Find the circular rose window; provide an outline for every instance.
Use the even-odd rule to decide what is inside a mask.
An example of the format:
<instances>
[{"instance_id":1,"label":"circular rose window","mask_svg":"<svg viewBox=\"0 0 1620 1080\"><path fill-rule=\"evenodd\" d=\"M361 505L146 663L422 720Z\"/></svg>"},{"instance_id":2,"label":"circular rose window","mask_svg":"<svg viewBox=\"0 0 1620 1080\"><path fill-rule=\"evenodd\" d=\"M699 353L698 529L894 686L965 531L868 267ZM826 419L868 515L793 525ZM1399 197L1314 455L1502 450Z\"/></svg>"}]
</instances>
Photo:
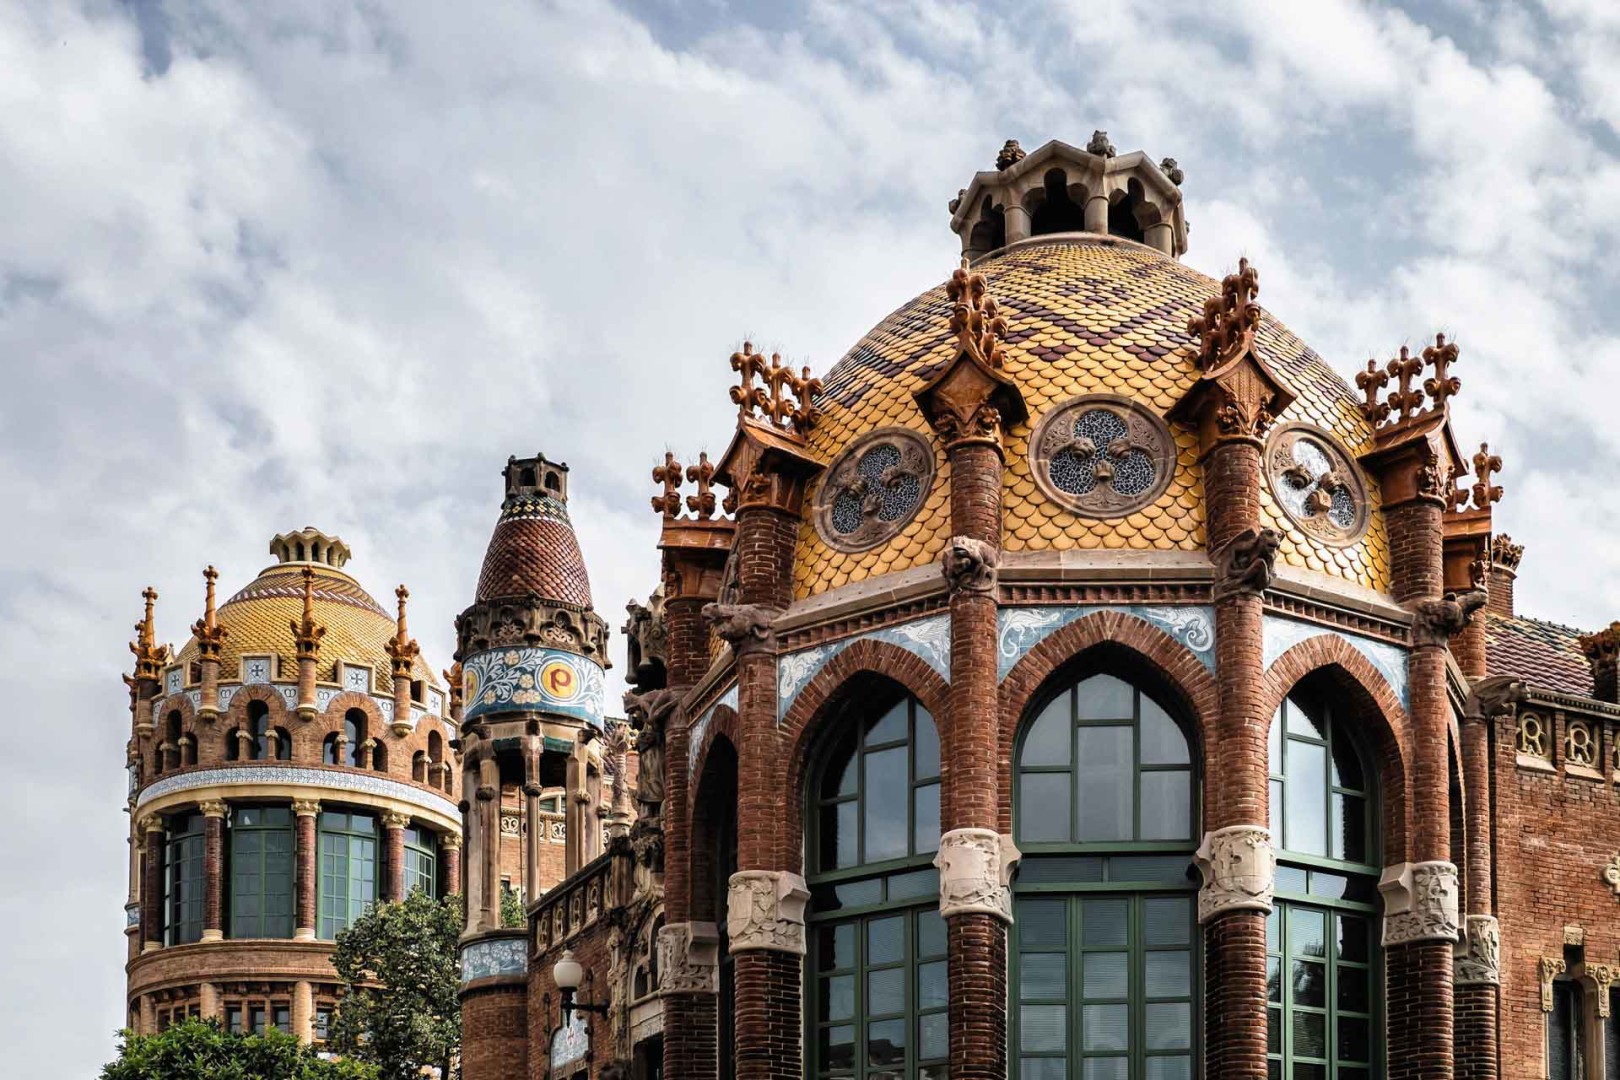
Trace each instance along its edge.
<instances>
[{"instance_id":1,"label":"circular rose window","mask_svg":"<svg viewBox=\"0 0 1620 1080\"><path fill-rule=\"evenodd\" d=\"M1323 430L1301 423L1289 423L1276 428L1267 443L1266 470L1273 494L1288 517L1313 538L1335 545L1351 544L1363 535L1368 525L1368 497L1359 471L1341 445Z\"/></svg>"},{"instance_id":2,"label":"circular rose window","mask_svg":"<svg viewBox=\"0 0 1620 1080\"><path fill-rule=\"evenodd\" d=\"M817 496L814 511L815 526L826 543L843 552L860 552L874 547L893 537L916 514L932 484L934 473L934 454L931 446L915 432L899 427L876 430L858 439L831 463Z\"/></svg>"},{"instance_id":3,"label":"circular rose window","mask_svg":"<svg viewBox=\"0 0 1620 1080\"><path fill-rule=\"evenodd\" d=\"M1046 413L1030 438L1031 467L1037 483L1047 496L1082 516L1101 518L1122 516L1155 501L1167 486L1175 461L1175 446L1169 431L1158 416L1129 399L1112 395L1090 395L1072 400Z\"/></svg>"}]
</instances>

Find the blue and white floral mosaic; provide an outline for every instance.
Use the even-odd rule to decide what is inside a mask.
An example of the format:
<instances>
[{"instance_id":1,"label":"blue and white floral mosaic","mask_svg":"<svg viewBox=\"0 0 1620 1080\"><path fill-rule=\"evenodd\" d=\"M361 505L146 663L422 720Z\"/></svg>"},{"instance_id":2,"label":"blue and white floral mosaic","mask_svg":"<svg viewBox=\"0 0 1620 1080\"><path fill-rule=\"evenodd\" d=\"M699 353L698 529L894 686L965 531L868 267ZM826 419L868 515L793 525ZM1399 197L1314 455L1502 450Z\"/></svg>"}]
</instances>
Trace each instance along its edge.
<instances>
[{"instance_id":1,"label":"blue and white floral mosaic","mask_svg":"<svg viewBox=\"0 0 1620 1080\"><path fill-rule=\"evenodd\" d=\"M480 978L502 975L524 975L527 971L527 959L526 942L524 938L512 937L473 942L463 948L461 954L461 979L464 984Z\"/></svg>"},{"instance_id":2,"label":"blue and white floral mosaic","mask_svg":"<svg viewBox=\"0 0 1620 1080\"><path fill-rule=\"evenodd\" d=\"M948 614L942 613L925 619L883 628L866 634L816 646L779 657L777 667L778 724L782 720L798 695L814 676L835 657L855 642L861 640L881 641L906 650L923 659L947 682L950 674L950 620Z\"/></svg>"},{"instance_id":3,"label":"blue and white floral mosaic","mask_svg":"<svg viewBox=\"0 0 1620 1080\"><path fill-rule=\"evenodd\" d=\"M1015 665L1046 637L1063 627L1097 612L1113 611L1143 620L1165 632L1185 646L1209 669L1214 670L1214 629L1213 608L1205 606L1162 605L1079 605L1075 606L1040 606L1005 608L998 611L998 681L1005 678Z\"/></svg>"},{"instance_id":4,"label":"blue and white floral mosaic","mask_svg":"<svg viewBox=\"0 0 1620 1080\"><path fill-rule=\"evenodd\" d=\"M485 714L518 710L542 711L578 718L602 729L605 697L605 681L602 666L581 656L561 650L533 647L492 649L472 655L464 665L465 721Z\"/></svg>"},{"instance_id":5,"label":"blue and white floral mosaic","mask_svg":"<svg viewBox=\"0 0 1620 1080\"><path fill-rule=\"evenodd\" d=\"M689 783L695 782L695 774L703 744L718 708L725 705L735 711L738 706L738 688L734 683L718 700L711 705L689 729L688 764Z\"/></svg>"},{"instance_id":6,"label":"blue and white floral mosaic","mask_svg":"<svg viewBox=\"0 0 1620 1080\"><path fill-rule=\"evenodd\" d=\"M572 1012L569 1026L558 1028L554 1034L550 1050L550 1064L553 1071L585 1057L590 1051L589 1029L585 1014L578 1012Z\"/></svg>"},{"instance_id":7,"label":"blue and white floral mosaic","mask_svg":"<svg viewBox=\"0 0 1620 1080\"><path fill-rule=\"evenodd\" d=\"M1385 679L1404 707L1409 707L1408 668L1408 654L1406 650L1390 643L1282 616L1266 615L1263 621L1263 658L1267 669L1293 647L1314 637L1329 635L1340 637L1368 659Z\"/></svg>"},{"instance_id":8,"label":"blue and white floral mosaic","mask_svg":"<svg viewBox=\"0 0 1620 1080\"><path fill-rule=\"evenodd\" d=\"M456 813L454 800L381 776L285 765L246 764L228 768L204 769L162 778L147 786L138 798L137 808L169 795L190 790L237 784L296 785L335 791L350 791L408 803L441 815Z\"/></svg>"}]
</instances>

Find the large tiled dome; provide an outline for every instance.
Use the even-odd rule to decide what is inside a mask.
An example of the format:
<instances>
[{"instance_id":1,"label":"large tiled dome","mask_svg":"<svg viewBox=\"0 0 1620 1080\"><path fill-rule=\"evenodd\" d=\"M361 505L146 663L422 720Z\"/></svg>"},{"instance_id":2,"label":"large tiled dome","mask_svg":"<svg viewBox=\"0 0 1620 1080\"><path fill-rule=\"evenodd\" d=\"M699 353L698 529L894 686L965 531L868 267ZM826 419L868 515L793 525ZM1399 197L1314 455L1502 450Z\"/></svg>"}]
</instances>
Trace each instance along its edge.
<instances>
[{"instance_id":1,"label":"large tiled dome","mask_svg":"<svg viewBox=\"0 0 1620 1080\"><path fill-rule=\"evenodd\" d=\"M1096 548L1195 550L1205 546L1202 485L1195 433L1173 424L1176 458L1169 482L1154 502L1121 518L1080 517L1041 492L1032 473L1028 452L1031 433L1050 409L1080 395L1110 394L1128 398L1162 418L1197 379L1196 340L1186 328L1221 284L1148 246L1095 234L1044 235L994 251L975 263L1007 323L1006 370L1018 383L1031 415L1007 430L1003 543L1007 552ZM824 416L809 438L814 451L828 461L865 432L898 425L926 434L929 429L912 395L956 355L957 341L949 325L951 305L942 282L900 307L860 340L826 375L818 402ZM936 447L936 474L919 513L886 544L851 554L826 544L808 519L801 531L794 586L800 598L886 572L935 561L949 535L948 466ZM1353 457L1368 445L1372 434L1353 390L1313 351L1267 312L1255 348L1299 396L1281 419L1313 424L1333 435ZM1267 523L1283 534L1283 560L1377 588L1387 587L1387 536L1376 512L1364 536L1349 546L1326 545L1292 526L1267 490L1263 508ZM1379 496L1369 480L1374 507Z\"/></svg>"}]
</instances>

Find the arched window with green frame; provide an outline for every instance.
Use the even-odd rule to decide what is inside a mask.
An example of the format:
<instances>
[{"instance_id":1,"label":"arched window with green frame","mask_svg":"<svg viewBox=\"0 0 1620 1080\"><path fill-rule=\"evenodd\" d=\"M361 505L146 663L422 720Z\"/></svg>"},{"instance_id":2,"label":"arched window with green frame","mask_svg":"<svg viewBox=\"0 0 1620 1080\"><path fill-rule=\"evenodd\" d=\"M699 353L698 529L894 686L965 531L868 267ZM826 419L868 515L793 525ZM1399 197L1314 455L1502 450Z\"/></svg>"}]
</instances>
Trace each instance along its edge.
<instances>
[{"instance_id":1,"label":"arched window with green frame","mask_svg":"<svg viewBox=\"0 0 1620 1080\"><path fill-rule=\"evenodd\" d=\"M1354 733L1343 699L1318 682L1296 688L1274 714L1269 740L1270 825L1279 860L1274 908L1267 921L1269 1070L1272 1077L1317 1080L1368 1080L1382 1075L1379 986L1381 978L1377 914L1377 780Z\"/></svg>"},{"instance_id":2,"label":"arched window with green frame","mask_svg":"<svg viewBox=\"0 0 1620 1080\"><path fill-rule=\"evenodd\" d=\"M940 751L935 721L919 702L886 680L870 679L850 689L815 754L807 782L807 864L811 894L806 1000L809 1075L820 1080L944 1080L948 1066L948 992L945 925L939 913L939 882L932 861L939 844Z\"/></svg>"},{"instance_id":3,"label":"arched window with green frame","mask_svg":"<svg viewBox=\"0 0 1620 1080\"><path fill-rule=\"evenodd\" d=\"M1184 724L1147 688L1150 680L1128 678L1129 662L1102 668L1096 655L1054 681L1054 688L1039 698L1020 732L1015 749L1015 836L1024 858L1014 884L1014 925L1011 930L1010 1031L1014 1076L1024 1080L1190 1080L1195 1071L1199 978L1192 859L1198 833L1198 778L1193 743Z\"/></svg>"}]
</instances>

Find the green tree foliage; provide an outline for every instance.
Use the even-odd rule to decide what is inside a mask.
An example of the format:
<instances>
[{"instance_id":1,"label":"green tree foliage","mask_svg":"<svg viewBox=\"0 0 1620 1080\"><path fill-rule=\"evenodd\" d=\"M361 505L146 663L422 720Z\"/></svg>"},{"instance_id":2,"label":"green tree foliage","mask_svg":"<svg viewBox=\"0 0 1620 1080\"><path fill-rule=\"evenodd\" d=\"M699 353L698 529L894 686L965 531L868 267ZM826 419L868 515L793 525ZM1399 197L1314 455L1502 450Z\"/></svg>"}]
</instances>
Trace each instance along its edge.
<instances>
[{"instance_id":1,"label":"green tree foliage","mask_svg":"<svg viewBox=\"0 0 1620 1080\"><path fill-rule=\"evenodd\" d=\"M525 928L527 924L526 908L524 894L521 889L514 888L503 883L500 908L501 926L505 928Z\"/></svg>"},{"instance_id":2,"label":"green tree foliage","mask_svg":"<svg viewBox=\"0 0 1620 1080\"><path fill-rule=\"evenodd\" d=\"M119 1058L103 1067L100 1080L377 1080L375 1067L353 1061L323 1060L311 1046L300 1044L296 1038L273 1030L263 1035L237 1035L224 1032L216 1022L191 1019L172 1026L155 1035L138 1036L126 1030L121 1037Z\"/></svg>"},{"instance_id":3,"label":"green tree foliage","mask_svg":"<svg viewBox=\"0 0 1620 1080\"><path fill-rule=\"evenodd\" d=\"M438 901L415 889L403 903L376 903L338 937L332 963L346 986L331 1022L329 1044L336 1052L376 1065L380 1080L420 1080L424 1067L438 1067L441 1077L451 1078L459 1049L460 1024L457 943L463 924L461 897L453 896Z\"/></svg>"}]
</instances>

